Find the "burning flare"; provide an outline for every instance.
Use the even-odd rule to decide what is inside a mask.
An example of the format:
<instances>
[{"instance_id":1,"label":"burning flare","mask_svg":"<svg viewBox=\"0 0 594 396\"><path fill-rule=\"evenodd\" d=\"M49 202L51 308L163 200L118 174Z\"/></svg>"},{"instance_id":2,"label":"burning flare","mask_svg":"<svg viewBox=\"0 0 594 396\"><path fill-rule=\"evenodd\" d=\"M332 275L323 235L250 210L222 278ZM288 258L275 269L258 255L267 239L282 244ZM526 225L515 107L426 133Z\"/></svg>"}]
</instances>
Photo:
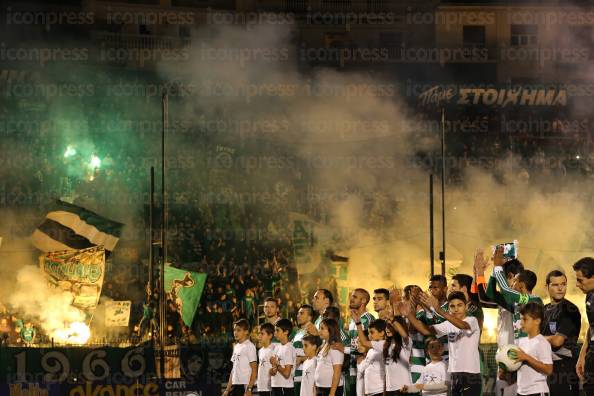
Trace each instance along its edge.
<instances>
[{"instance_id":1,"label":"burning flare","mask_svg":"<svg viewBox=\"0 0 594 396\"><path fill-rule=\"evenodd\" d=\"M90 337L90 328L83 322L71 322L68 328L60 329L56 329L52 336L57 343L72 344L85 344Z\"/></svg>"}]
</instances>

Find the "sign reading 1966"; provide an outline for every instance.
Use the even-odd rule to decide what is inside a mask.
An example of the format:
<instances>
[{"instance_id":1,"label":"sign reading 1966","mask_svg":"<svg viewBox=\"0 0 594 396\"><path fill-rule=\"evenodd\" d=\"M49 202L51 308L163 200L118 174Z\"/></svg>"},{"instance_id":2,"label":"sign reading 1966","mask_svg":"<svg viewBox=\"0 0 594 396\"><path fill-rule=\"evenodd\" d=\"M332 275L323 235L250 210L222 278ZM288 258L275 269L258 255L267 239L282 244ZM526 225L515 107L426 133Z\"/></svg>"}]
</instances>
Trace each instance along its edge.
<instances>
[{"instance_id":1,"label":"sign reading 1966","mask_svg":"<svg viewBox=\"0 0 594 396\"><path fill-rule=\"evenodd\" d=\"M0 348L0 383L28 382L33 383L76 383L82 381L93 381L123 383L135 381L145 376L155 374L154 359L154 350L148 347L112 348L57 348L53 349L31 348Z\"/></svg>"}]
</instances>

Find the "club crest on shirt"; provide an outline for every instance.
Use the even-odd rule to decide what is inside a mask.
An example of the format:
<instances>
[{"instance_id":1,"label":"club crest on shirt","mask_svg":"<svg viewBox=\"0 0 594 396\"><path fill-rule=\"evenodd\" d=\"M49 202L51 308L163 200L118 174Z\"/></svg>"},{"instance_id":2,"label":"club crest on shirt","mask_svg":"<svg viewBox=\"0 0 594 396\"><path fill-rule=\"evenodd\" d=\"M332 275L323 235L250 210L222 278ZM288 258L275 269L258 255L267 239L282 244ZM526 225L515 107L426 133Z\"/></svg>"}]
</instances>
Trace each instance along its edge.
<instances>
[{"instance_id":1,"label":"club crest on shirt","mask_svg":"<svg viewBox=\"0 0 594 396\"><path fill-rule=\"evenodd\" d=\"M557 323L555 322L549 322L549 328L552 334L555 334L557 329Z\"/></svg>"},{"instance_id":2,"label":"club crest on shirt","mask_svg":"<svg viewBox=\"0 0 594 396\"><path fill-rule=\"evenodd\" d=\"M453 333L448 333L448 342L452 343L456 341L458 337L459 334L457 333L451 332Z\"/></svg>"},{"instance_id":3,"label":"club crest on shirt","mask_svg":"<svg viewBox=\"0 0 594 396\"><path fill-rule=\"evenodd\" d=\"M428 373L424 375L424 382L428 384L438 383L442 382L442 378L436 374Z\"/></svg>"}]
</instances>

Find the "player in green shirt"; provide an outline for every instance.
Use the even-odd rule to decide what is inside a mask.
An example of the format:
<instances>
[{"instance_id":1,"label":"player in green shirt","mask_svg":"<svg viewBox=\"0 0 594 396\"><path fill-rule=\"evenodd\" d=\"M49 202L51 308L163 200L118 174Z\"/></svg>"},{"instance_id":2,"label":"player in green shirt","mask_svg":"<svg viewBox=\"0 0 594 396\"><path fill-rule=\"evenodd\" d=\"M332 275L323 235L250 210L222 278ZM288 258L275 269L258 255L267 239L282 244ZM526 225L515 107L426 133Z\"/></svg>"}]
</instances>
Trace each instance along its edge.
<instances>
[{"instance_id":1,"label":"player in green shirt","mask_svg":"<svg viewBox=\"0 0 594 396\"><path fill-rule=\"evenodd\" d=\"M332 294L329 290L325 289L318 289L314 294L312 302L312 305L314 309L318 314L315 324L316 329L319 330L321 322L323 319L322 315L325 309L333 304L333 298ZM317 331L313 334L314 335L318 335Z\"/></svg>"},{"instance_id":2,"label":"player in green shirt","mask_svg":"<svg viewBox=\"0 0 594 396\"><path fill-rule=\"evenodd\" d=\"M444 311L447 311L448 307L447 296L448 289L447 284L447 279L442 275L434 275L430 278L429 285L429 292L433 297L437 299L441 307L445 307ZM416 317L428 326L444 322L445 319L430 309L430 307L424 307L424 310L417 312Z\"/></svg>"},{"instance_id":3,"label":"player in green shirt","mask_svg":"<svg viewBox=\"0 0 594 396\"><path fill-rule=\"evenodd\" d=\"M447 300L447 296L448 290L446 277L442 275L434 275L430 278L429 287L429 292L439 303L442 310L447 312L449 308ZM446 319L441 316L436 312L435 312L429 307L423 305L424 309L416 313L415 317L427 326L430 326L444 322ZM448 339L446 335L440 338L441 343L444 345L443 358L446 363L448 360ZM425 336L423 339L423 347L425 343ZM427 359L425 363L430 363ZM417 296L418 299L421 296Z\"/></svg>"},{"instance_id":4,"label":"player in green shirt","mask_svg":"<svg viewBox=\"0 0 594 396\"><path fill-rule=\"evenodd\" d=\"M502 266L503 262L503 254L502 249L498 249L495 254L494 259L495 265L491 276L487 285L486 293L489 298L495 299L495 286L498 285L500 290L501 295L510 310L513 314L514 340L517 344L518 339L528 335L521 330L520 319L520 312L521 306L531 301L537 302L543 304L542 300L537 296L532 294L532 290L536 285L537 281L537 277L535 273L529 270L521 270L515 277L511 287L509 286Z\"/></svg>"},{"instance_id":5,"label":"player in green shirt","mask_svg":"<svg viewBox=\"0 0 594 396\"><path fill-rule=\"evenodd\" d=\"M416 383L419 378L426 363L425 352L425 338L422 333L418 332L413 326L409 326L408 330L412 341L411 366L411 375L413 383ZM407 285L404 289L403 303L411 305L411 309L416 313L420 312L422 309L418 303L418 296L422 291L420 287L416 285Z\"/></svg>"}]
</instances>

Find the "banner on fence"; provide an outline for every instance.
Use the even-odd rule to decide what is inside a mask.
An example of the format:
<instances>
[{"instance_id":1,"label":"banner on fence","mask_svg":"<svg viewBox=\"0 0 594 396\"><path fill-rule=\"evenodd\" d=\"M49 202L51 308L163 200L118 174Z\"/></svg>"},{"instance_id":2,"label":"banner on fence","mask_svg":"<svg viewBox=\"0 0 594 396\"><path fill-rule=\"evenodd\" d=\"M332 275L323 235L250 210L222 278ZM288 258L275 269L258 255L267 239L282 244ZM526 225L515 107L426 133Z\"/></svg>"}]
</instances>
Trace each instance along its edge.
<instances>
[{"instance_id":1,"label":"banner on fence","mask_svg":"<svg viewBox=\"0 0 594 396\"><path fill-rule=\"evenodd\" d=\"M131 301L106 301L105 304L105 325L110 327L123 326L128 326L130 315L131 305Z\"/></svg>"}]
</instances>

